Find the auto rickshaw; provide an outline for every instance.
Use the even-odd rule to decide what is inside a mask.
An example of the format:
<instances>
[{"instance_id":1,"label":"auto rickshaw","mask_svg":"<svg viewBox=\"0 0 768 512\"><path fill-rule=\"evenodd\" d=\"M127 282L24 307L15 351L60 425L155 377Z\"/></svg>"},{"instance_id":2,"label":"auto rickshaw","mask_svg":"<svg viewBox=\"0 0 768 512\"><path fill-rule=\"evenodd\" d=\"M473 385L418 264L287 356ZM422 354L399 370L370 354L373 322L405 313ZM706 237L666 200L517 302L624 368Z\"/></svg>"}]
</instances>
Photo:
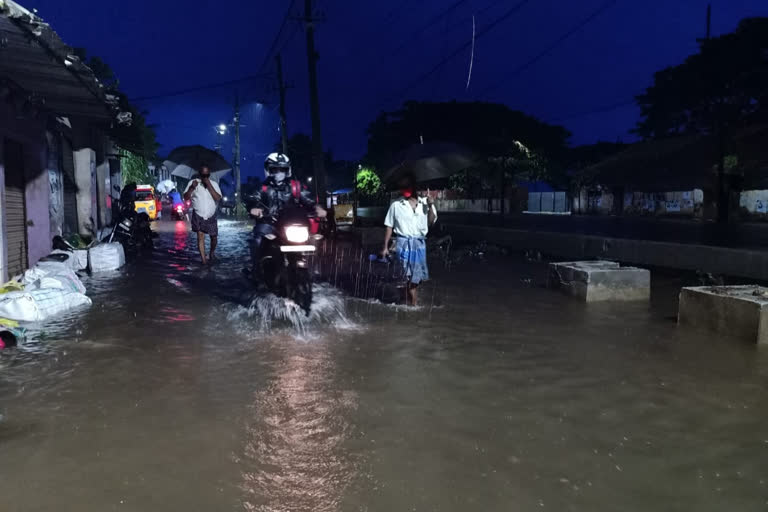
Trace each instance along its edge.
<instances>
[{"instance_id":1,"label":"auto rickshaw","mask_svg":"<svg viewBox=\"0 0 768 512\"><path fill-rule=\"evenodd\" d=\"M137 213L145 212L149 216L150 220L157 220L161 215L162 210L154 189L151 185L137 185L136 189L135 204L135 209Z\"/></svg>"}]
</instances>

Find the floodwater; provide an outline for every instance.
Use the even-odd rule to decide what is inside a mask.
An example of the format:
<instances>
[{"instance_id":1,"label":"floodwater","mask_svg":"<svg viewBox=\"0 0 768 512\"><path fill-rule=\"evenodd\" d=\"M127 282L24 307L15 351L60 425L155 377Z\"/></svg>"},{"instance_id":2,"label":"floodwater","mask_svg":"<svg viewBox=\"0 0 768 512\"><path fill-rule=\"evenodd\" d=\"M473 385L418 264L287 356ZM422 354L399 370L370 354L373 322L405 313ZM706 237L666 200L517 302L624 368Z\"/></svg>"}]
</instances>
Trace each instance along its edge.
<instances>
[{"instance_id":1,"label":"floodwater","mask_svg":"<svg viewBox=\"0 0 768 512\"><path fill-rule=\"evenodd\" d=\"M86 280L94 306L41 327L24 349L0 354L0 511L507 511L555 510L560 511L755 511L768 509L768 355L754 347L677 329L674 320L677 279L657 279L651 305L584 305L543 288L544 265L512 256L468 257L449 272L435 264L433 285L424 290L426 307L415 311L351 298L327 286L318 288L319 311L297 327L280 319L266 323L261 315L280 307L269 298L253 298L241 275L248 226L224 221L221 227L220 263L209 271L198 266L192 240L183 223L163 223L154 261Z\"/></svg>"}]
</instances>

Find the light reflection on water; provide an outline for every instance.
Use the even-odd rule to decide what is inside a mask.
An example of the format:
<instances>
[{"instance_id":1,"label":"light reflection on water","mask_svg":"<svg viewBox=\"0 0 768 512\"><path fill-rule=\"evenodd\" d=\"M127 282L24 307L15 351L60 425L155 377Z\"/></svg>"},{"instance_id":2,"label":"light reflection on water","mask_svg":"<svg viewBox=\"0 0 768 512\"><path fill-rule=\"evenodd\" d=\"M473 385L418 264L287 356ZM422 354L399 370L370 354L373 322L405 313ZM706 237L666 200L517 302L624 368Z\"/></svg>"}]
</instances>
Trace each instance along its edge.
<instances>
[{"instance_id":1,"label":"light reflection on water","mask_svg":"<svg viewBox=\"0 0 768 512\"><path fill-rule=\"evenodd\" d=\"M334 381L335 363L324 348L300 347L284 339L280 358L274 362L274 374L268 385L254 393L253 402L249 407L251 414L245 426L245 443L242 459L237 460L244 469L242 474L243 508L250 511L279 511L286 510L329 511L338 510L347 488L355 477L355 466L344 449L344 443L350 435L352 429L346 418L356 407L355 391L336 389Z\"/></svg>"}]
</instances>

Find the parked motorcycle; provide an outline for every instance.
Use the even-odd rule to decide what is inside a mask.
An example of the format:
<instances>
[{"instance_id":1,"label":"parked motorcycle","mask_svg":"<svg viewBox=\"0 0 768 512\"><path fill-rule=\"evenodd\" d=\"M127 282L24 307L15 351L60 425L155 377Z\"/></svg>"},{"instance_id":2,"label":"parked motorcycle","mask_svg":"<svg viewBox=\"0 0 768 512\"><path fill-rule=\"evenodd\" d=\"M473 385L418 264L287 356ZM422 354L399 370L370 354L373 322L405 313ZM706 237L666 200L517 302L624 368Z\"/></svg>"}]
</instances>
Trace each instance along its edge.
<instances>
[{"instance_id":1,"label":"parked motorcycle","mask_svg":"<svg viewBox=\"0 0 768 512\"><path fill-rule=\"evenodd\" d=\"M122 244L126 254L133 255L153 250L154 242L155 233L151 230L149 214L142 212L137 214L132 201L120 205L119 216L110 235L103 241L110 242L119 242Z\"/></svg>"},{"instance_id":2,"label":"parked motorcycle","mask_svg":"<svg viewBox=\"0 0 768 512\"><path fill-rule=\"evenodd\" d=\"M268 289L277 296L289 299L298 305L309 315L312 302L312 281L310 265L310 258L315 254L316 248L314 243L318 238L317 232L318 226L317 220L309 216L306 210L298 206L288 206L281 211L274 223L275 234L266 235L262 243L260 266L261 276Z\"/></svg>"}]
</instances>

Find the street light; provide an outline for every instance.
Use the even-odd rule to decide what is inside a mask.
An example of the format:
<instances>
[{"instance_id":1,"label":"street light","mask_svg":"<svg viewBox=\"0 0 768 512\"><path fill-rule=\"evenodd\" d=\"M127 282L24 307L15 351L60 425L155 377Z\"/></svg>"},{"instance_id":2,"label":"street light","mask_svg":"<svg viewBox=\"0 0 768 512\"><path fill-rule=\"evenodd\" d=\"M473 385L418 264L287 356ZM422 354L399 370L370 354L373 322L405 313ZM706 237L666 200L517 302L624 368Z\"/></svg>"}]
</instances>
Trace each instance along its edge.
<instances>
[{"instance_id":1,"label":"street light","mask_svg":"<svg viewBox=\"0 0 768 512\"><path fill-rule=\"evenodd\" d=\"M225 124L221 124L216 127L217 132L221 135L223 135L225 134L227 130L227 126Z\"/></svg>"}]
</instances>

